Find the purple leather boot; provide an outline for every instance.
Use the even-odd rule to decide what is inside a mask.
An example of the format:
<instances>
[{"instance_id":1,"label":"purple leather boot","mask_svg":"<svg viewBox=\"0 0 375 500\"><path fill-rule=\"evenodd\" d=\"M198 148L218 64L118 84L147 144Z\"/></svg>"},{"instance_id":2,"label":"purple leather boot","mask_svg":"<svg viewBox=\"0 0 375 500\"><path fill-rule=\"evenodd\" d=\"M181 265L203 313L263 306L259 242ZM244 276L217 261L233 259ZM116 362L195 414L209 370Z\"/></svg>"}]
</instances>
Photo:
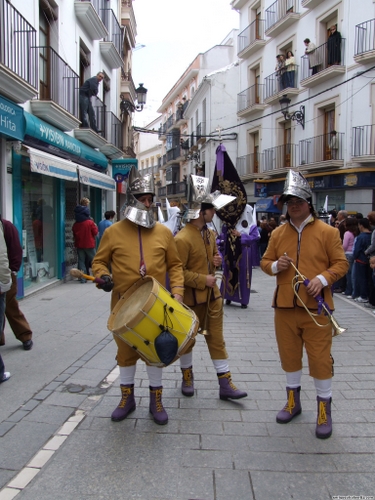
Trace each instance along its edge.
<instances>
[{"instance_id":1,"label":"purple leather boot","mask_svg":"<svg viewBox=\"0 0 375 500\"><path fill-rule=\"evenodd\" d=\"M182 373L183 375L181 387L181 391L184 396L191 397L194 395L194 377L192 369L192 367L190 367L185 369L181 368Z\"/></svg>"},{"instance_id":2,"label":"purple leather boot","mask_svg":"<svg viewBox=\"0 0 375 500\"><path fill-rule=\"evenodd\" d=\"M293 388L286 387L287 394L288 400L286 404L283 409L279 411L276 417L276 421L281 424L290 422L293 418L301 413L302 409L300 401L300 395L301 387Z\"/></svg>"},{"instance_id":3,"label":"purple leather boot","mask_svg":"<svg viewBox=\"0 0 375 500\"><path fill-rule=\"evenodd\" d=\"M316 437L320 439L326 439L330 437L332 433L331 405L332 398L322 398L317 395L317 418L316 433Z\"/></svg>"},{"instance_id":4,"label":"purple leather boot","mask_svg":"<svg viewBox=\"0 0 375 500\"><path fill-rule=\"evenodd\" d=\"M117 408L113 412L111 416L112 421L122 421L131 413L136 409L136 405L134 397L134 384L130 385L120 385L121 390L122 394L121 400Z\"/></svg>"},{"instance_id":5,"label":"purple leather boot","mask_svg":"<svg viewBox=\"0 0 375 500\"><path fill-rule=\"evenodd\" d=\"M232 381L230 372L226 372L228 373L218 374L218 379L220 387L219 396L221 400L235 399L239 399L247 397L247 393L238 389L237 388Z\"/></svg>"},{"instance_id":6,"label":"purple leather boot","mask_svg":"<svg viewBox=\"0 0 375 500\"><path fill-rule=\"evenodd\" d=\"M168 420L168 415L163 406L162 401L162 392L163 386L157 387L150 387L150 402L149 411L153 416L154 422L159 425L163 425L167 424Z\"/></svg>"}]
</instances>

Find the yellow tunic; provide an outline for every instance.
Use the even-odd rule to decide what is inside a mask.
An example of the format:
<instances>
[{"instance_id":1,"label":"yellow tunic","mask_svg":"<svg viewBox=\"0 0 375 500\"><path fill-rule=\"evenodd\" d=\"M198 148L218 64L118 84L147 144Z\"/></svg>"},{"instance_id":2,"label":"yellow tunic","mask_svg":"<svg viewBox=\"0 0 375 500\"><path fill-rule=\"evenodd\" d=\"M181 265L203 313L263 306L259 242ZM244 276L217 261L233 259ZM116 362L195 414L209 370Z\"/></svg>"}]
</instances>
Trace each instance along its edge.
<instances>
[{"instance_id":1,"label":"yellow tunic","mask_svg":"<svg viewBox=\"0 0 375 500\"><path fill-rule=\"evenodd\" d=\"M165 287L167 271L169 276L171 292L183 295L184 291L184 284L182 266L173 236L169 229L158 223L152 229L144 228L125 219L107 228L104 233L92 265L94 276L99 277L105 274L112 274L114 286L112 293L111 310L120 298L130 286L140 279L141 254L140 243L141 238L143 255L147 275L153 277ZM112 273L109 270L109 263L111 267Z\"/></svg>"}]
</instances>

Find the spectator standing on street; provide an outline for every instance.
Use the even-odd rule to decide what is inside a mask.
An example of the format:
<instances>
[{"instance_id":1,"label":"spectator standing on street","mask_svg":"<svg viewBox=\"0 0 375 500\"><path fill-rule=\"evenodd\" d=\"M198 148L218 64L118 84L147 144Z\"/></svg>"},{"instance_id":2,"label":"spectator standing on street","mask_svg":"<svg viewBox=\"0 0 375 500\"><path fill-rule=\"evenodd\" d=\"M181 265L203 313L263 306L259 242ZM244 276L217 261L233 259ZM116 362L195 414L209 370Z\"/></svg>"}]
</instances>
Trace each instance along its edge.
<instances>
[{"instance_id":1,"label":"spectator standing on street","mask_svg":"<svg viewBox=\"0 0 375 500\"><path fill-rule=\"evenodd\" d=\"M79 205L75 207L74 212L76 221L73 225L72 229L74 238L74 244L77 249L78 259L78 268L86 274L90 275L90 269L92 265L92 261L95 255L95 244L96 246L95 238L98 233L98 228L90 216L90 211L88 207L90 200L87 198L82 198ZM80 283L86 283L86 279L82 278Z\"/></svg>"},{"instance_id":2,"label":"spectator standing on street","mask_svg":"<svg viewBox=\"0 0 375 500\"><path fill-rule=\"evenodd\" d=\"M0 345L5 345L5 337L4 330L6 318L15 336L23 345L24 350L31 350L33 345L32 332L30 325L19 307L19 303L17 299L17 275L22 263L22 248L18 231L16 227L10 221L0 218L0 225L4 235L11 273L12 285L6 296L5 316L2 322L0 322Z\"/></svg>"},{"instance_id":3,"label":"spectator standing on street","mask_svg":"<svg viewBox=\"0 0 375 500\"><path fill-rule=\"evenodd\" d=\"M99 84L104 78L104 73L100 71L97 75L91 78L87 79L84 83L79 89L79 97L80 117L81 123L82 128L91 128L94 132L99 133L97 126L96 116L92 104L91 99L93 96L97 96L99 89Z\"/></svg>"},{"instance_id":4,"label":"spectator standing on street","mask_svg":"<svg viewBox=\"0 0 375 500\"><path fill-rule=\"evenodd\" d=\"M354 272L355 276L353 296L356 301L360 303L368 303L368 292L369 294L368 285L369 263L365 250L369 247L371 240L371 234L369 221L367 218L363 218L358 222L359 232L360 233L356 238L353 251L354 265Z\"/></svg>"},{"instance_id":5,"label":"spectator standing on street","mask_svg":"<svg viewBox=\"0 0 375 500\"><path fill-rule=\"evenodd\" d=\"M331 287L334 282L346 273L349 266L344 253L338 231L322 221L317 216L312 204L312 192L308 182L301 173L289 169L283 193L279 200L278 207L282 208L284 202L287 206L287 216L289 223L280 227L272 233L269 244L261 262L261 269L268 274L276 277L277 285L273 300L273 306L275 310L275 331L282 367L286 374L287 403L277 415L276 421L281 424L288 423L302 412L301 401L302 353L305 345L309 366L309 374L313 377L317 395L317 421L315 433L318 439L330 438L332 431L331 407L332 393L333 359L331 355L332 337L332 325L324 314L318 314L316 319L321 327L316 326L309 312L316 314L318 309L317 297L321 296L330 310L334 309ZM296 275L296 269L309 280L307 284L301 283L298 288L298 298L292 285Z\"/></svg>"},{"instance_id":6,"label":"spectator standing on street","mask_svg":"<svg viewBox=\"0 0 375 500\"><path fill-rule=\"evenodd\" d=\"M356 237L359 233L358 224L356 218L346 218L346 230L344 234L343 241L343 248L347 259L349 264L349 268L346 277L346 286L345 291L342 293L349 298L352 298L353 290L353 283L352 279L353 265L354 260L353 256L354 242Z\"/></svg>"},{"instance_id":7,"label":"spectator standing on street","mask_svg":"<svg viewBox=\"0 0 375 500\"><path fill-rule=\"evenodd\" d=\"M9 267L7 248L3 232L3 227L0 223L0 325L2 325L4 321L5 304L6 294L10 289L12 284L11 275L11 271ZM9 379L10 373L5 371L5 366L2 358L0 354L0 383L2 383Z\"/></svg>"},{"instance_id":8,"label":"spectator standing on street","mask_svg":"<svg viewBox=\"0 0 375 500\"><path fill-rule=\"evenodd\" d=\"M98 227L99 234L98 236L100 241L102 237L104 232L108 227L112 225L116 214L113 210L111 210L105 212L103 220L99 222Z\"/></svg>"}]
</instances>

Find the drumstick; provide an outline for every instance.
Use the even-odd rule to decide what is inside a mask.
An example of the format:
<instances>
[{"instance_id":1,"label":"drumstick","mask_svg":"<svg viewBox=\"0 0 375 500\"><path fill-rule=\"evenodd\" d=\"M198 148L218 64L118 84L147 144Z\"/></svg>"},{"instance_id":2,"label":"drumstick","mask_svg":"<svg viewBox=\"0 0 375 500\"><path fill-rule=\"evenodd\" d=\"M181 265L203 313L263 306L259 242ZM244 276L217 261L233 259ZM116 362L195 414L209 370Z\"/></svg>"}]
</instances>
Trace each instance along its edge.
<instances>
[{"instance_id":1,"label":"drumstick","mask_svg":"<svg viewBox=\"0 0 375 500\"><path fill-rule=\"evenodd\" d=\"M102 279L98 277L95 277L85 274L81 271L78 269L74 268L70 270L70 275L77 278L82 279L86 279L94 282L99 284L103 284L107 283Z\"/></svg>"}]
</instances>

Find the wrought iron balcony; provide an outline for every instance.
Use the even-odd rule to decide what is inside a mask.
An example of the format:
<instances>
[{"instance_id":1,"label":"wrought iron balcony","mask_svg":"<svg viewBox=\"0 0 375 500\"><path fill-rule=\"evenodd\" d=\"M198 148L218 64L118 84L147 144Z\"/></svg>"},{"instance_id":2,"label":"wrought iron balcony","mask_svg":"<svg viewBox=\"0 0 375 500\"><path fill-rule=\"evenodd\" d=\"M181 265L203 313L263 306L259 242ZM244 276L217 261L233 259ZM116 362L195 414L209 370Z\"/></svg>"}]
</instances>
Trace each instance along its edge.
<instances>
[{"instance_id":1,"label":"wrought iron balcony","mask_svg":"<svg viewBox=\"0 0 375 500\"><path fill-rule=\"evenodd\" d=\"M284 144L279 146L278 146L264 150L264 172L278 171L284 169L293 168L297 166L297 161L298 145L294 144Z\"/></svg>"},{"instance_id":2,"label":"wrought iron balcony","mask_svg":"<svg viewBox=\"0 0 375 500\"><path fill-rule=\"evenodd\" d=\"M360 24L356 25L355 30L355 41L354 60L357 62L364 62L368 61L375 60L375 18L367 21Z\"/></svg>"},{"instance_id":3,"label":"wrought iron balcony","mask_svg":"<svg viewBox=\"0 0 375 500\"><path fill-rule=\"evenodd\" d=\"M238 94L237 99L237 114L240 116L245 116L255 112L261 110L265 109L266 105L263 100L265 84L256 84Z\"/></svg>"},{"instance_id":4,"label":"wrought iron balcony","mask_svg":"<svg viewBox=\"0 0 375 500\"><path fill-rule=\"evenodd\" d=\"M39 77L38 72L38 54L31 48L36 46L36 31L20 13L6 0L0 0L0 82L1 94L18 103L22 103L27 100L31 99L37 95Z\"/></svg>"},{"instance_id":5,"label":"wrought iron balcony","mask_svg":"<svg viewBox=\"0 0 375 500\"><path fill-rule=\"evenodd\" d=\"M258 174L263 171L264 155L263 153L253 153L243 156L237 158L236 164L236 168L238 173L240 177L244 177L249 176L253 174Z\"/></svg>"},{"instance_id":6,"label":"wrought iron balcony","mask_svg":"<svg viewBox=\"0 0 375 500\"><path fill-rule=\"evenodd\" d=\"M265 20L260 19L256 19L246 28L238 35L238 57L245 58L252 54L265 45L265 39L264 35L265 25Z\"/></svg>"},{"instance_id":7,"label":"wrought iron balcony","mask_svg":"<svg viewBox=\"0 0 375 500\"><path fill-rule=\"evenodd\" d=\"M79 76L58 54L52 47L48 46L43 47L33 47L36 54L39 55L39 100L32 99L30 103L33 113L37 116L63 130L71 130L78 126L79 122L79 103L78 98Z\"/></svg>"},{"instance_id":8,"label":"wrought iron balcony","mask_svg":"<svg viewBox=\"0 0 375 500\"><path fill-rule=\"evenodd\" d=\"M100 98L96 97L91 97L93 108L95 112L96 117L97 127L101 136L106 139L106 106L102 100Z\"/></svg>"},{"instance_id":9,"label":"wrought iron balcony","mask_svg":"<svg viewBox=\"0 0 375 500\"><path fill-rule=\"evenodd\" d=\"M100 16L100 12L101 0L75 0L74 5L75 13L80 23L86 30L93 40L99 40L107 36L108 32L102 21Z\"/></svg>"},{"instance_id":10,"label":"wrought iron balcony","mask_svg":"<svg viewBox=\"0 0 375 500\"><path fill-rule=\"evenodd\" d=\"M352 155L354 161L367 162L375 162L375 125L365 125L361 126L353 127L352 132Z\"/></svg>"},{"instance_id":11,"label":"wrought iron balcony","mask_svg":"<svg viewBox=\"0 0 375 500\"><path fill-rule=\"evenodd\" d=\"M122 122L111 111L106 111L105 116L105 137L110 145L107 146L115 146L110 151L106 146L99 148L103 153L112 158L116 158L122 156L123 139L122 132Z\"/></svg>"},{"instance_id":12,"label":"wrought iron balcony","mask_svg":"<svg viewBox=\"0 0 375 500\"><path fill-rule=\"evenodd\" d=\"M299 151L300 159L299 164L308 166L314 164L320 164L324 162L339 162L340 165L343 161L343 150L345 133L337 133L335 134L325 134L300 141L299 146Z\"/></svg>"},{"instance_id":13,"label":"wrought iron balcony","mask_svg":"<svg viewBox=\"0 0 375 500\"><path fill-rule=\"evenodd\" d=\"M174 161L180 158L184 158L185 156L185 154L181 147L182 146L177 146L167 151L166 155L167 157L167 163Z\"/></svg>"},{"instance_id":14,"label":"wrought iron balcony","mask_svg":"<svg viewBox=\"0 0 375 500\"><path fill-rule=\"evenodd\" d=\"M100 43L100 50L103 57L111 69L115 69L120 68L123 64L122 56L123 52L123 31L112 9L101 9L100 12L103 23L108 31L108 35Z\"/></svg>"},{"instance_id":15,"label":"wrought iron balcony","mask_svg":"<svg viewBox=\"0 0 375 500\"><path fill-rule=\"evenodd\" d=\"M206 122L202 122L198 124L196 130L196 140L197 144L201 144L205 142L206 142Z\"/></svg>"},{"instance_id":16,"label":"wrought iron balcony","mask_svg":"<svg viewBox=\"0 0 375 500\"><path fill-rule=\"evenodd\" d=\"M137 33L136 26L136 22L134 13L132 0L122 0L121 5L122 3L121 12L121 24L126 26L127 30L126 30L131 45L134 49L136 42L136 37Z\"/></svg>"},{"instance_id":17,"label":"wrought iron balcony","mask_svg":"<svg viewBox=\"0 0 375 500\"><path fill-rule=\"evenodd\" d=\"M170 129L174 124L174 114L172 113L168 118L166 122L166 130Z\"/></svg>"},{"instance_id":18,"label":"wrought iron balcony","mask_svg":"<svg viewBox=\"0 0 375 500\"><path fill-rule=\"evenodd\" d=\"M265 10L266 17L265 28L265 34L268 36L276 36L294 23L299 20L300 15L298 12L299 4L299 0L276 0L272 5Z\"/></svg>"},{"instance_id":19,"label":"wrought iron balcony","mask_svg":"<svg viewBox=\"0 0 375 500\"><path fill-rule=\"evenodd\" d=\"M264 100L267 104L275 102L281 98L284 94L293 95L298 94L298 69L299 69L297 65L289 65L290 71L284 71L280 72L278 71L266 77L264 81Z\"/></svg>"},{"instance_id":20,"label":"wrought iron balcony","mask_svg":"<svg viewBox=\"0 0 375 500\"><path fill-rule=\"evenodd\" d=\"M161 139L165 139L166 137L166 122L159 127L158 134L158 138Z\"/></svg>"},{"instance_id":21,"label":"wrought iron balcony","mask_svg":"<svg viewBox=\"0 0 375 500\"><path fill-rule=\"evenodd\" d=\"M181 144L181 148L184 150L189 150L189 139L187 139L184 141L182 140Z\"/></svg>"},{"instance_id":22,"label":"wrought iron balcony","mask_svg":"<svg viewBox=\"0 0 375 500\"><path fill-rule=\"evenodd\" d=\"M125 72L123 68L121 68L121 88L120 86L121 94L125 99L130 100L135 106L136 98L136 91L134 83L132 77L131 71Z\"/></svg>"},{"instance_id":23,"label":"wrought iron balcony","mask_svg":"<svg viewBox=\"0 0 375 500\"><path fill-rule=\"evenodd\" d=\"M345 40L343 37L339 44L329 42L329 41L317 47L314 52L301 57L301 86L306 87L313 87L338 75L345 73Z\"/></svg>"}]
</instances>

